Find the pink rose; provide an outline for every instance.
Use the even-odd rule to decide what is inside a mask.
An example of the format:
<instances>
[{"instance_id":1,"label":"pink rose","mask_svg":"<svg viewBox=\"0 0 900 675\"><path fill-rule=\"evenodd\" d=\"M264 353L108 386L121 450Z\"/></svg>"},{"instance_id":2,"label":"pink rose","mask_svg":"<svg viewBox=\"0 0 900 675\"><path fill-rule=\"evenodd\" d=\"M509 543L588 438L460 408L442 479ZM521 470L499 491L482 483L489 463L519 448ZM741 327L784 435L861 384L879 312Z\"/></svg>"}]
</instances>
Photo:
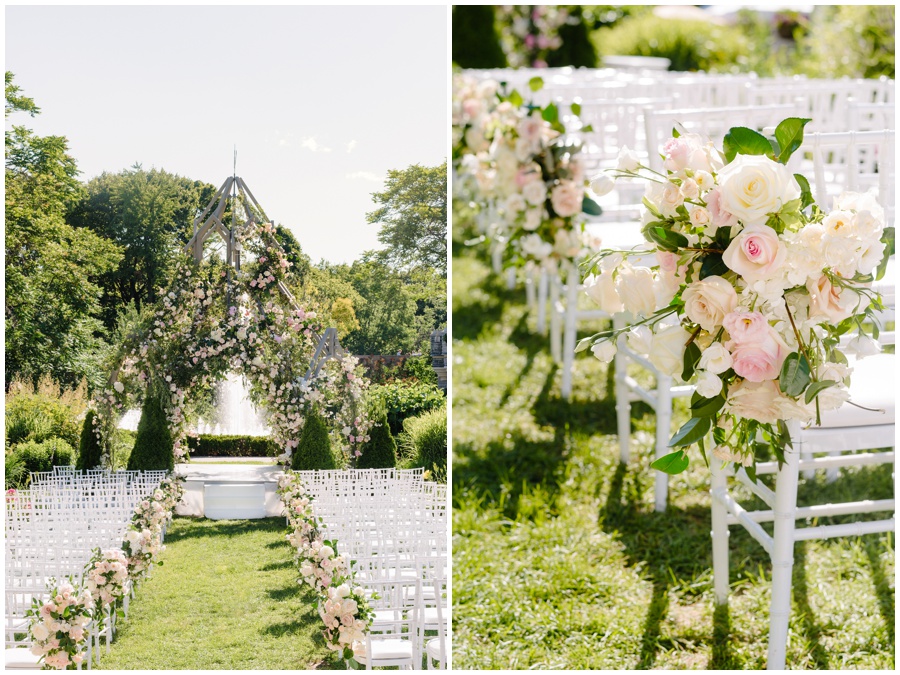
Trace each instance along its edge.
<instances>
[{"instance_id":1,"label":"pink rose","mask_svg":"<svg viewBox=\"0 0 900 675\"><path fill-rule=\"evenodd\" d=\"M573 216L581 212L583 197L583 187L572 181L565 180L560 182L560 184L554 187L551 193L551 201L554 211L561 217L568 217Z\"/></svg>"},{"instance_id":2,"label":"pink rose","mask_svg":"<svg viewBox=\"0 0 900 675\"><path fill-rule=\"evenodd\" d=\"M730 340L725 346L731 353L733 361L732 367L736 374L752 382L761 382L777 378L785 359L790 352L788 347L777 331L766 323L762 327L754 326L748 332L751 338L740 341Z\"/></svg>"},{"instance_id":3,"label":"pink rose","mask_svg":"<svg viewBox=\"0 0 900 675\"><path fill-rule=\"evenodd\" d=\"M715 188L706 195L706 208L708 212L712 223L717 227L730 227L737 224L738 220L735 216L724 209L721 204L721 192L719 188Z\"/></svg>"},{"instance_id":4,"label":"pink rose","mask_svg":"<svg viewBox=\"0 0 900 675\"><path fill-rule=\"evenodd\" d=\"M780 270L784 263L787 252L785 245L779 238L774 229L765 225L754 225L745 228L731 242L723 254L723 260L728 267L749 282L772 280Z\"/></svg>"},{"instance_id":5,"label":"pink rose","mask_svg":"<svg viewBox=\"0 0 900 675\"><path fill-rule=\"evenodd\" d=\"M759 312L751 312L743 310L729 312L724 318L722 324L729 334L732 343L736 344L757 342L765 338L769 327L767 319Z\"/></svg>"},{"instance_id":6,"label":"pink rose","mask_svg":"<svg viewBox=\"0 0 900 675\"><path fill-rule=\"evenodd\" d=\"M807 281L807 287L810 297L810 318L821 317L827 319L830 323L835 325L852 315L860 300L860 296L852 291L833 286L828 278L823 275L815 283L811 280Z\"/></svg>"}]
</instances>

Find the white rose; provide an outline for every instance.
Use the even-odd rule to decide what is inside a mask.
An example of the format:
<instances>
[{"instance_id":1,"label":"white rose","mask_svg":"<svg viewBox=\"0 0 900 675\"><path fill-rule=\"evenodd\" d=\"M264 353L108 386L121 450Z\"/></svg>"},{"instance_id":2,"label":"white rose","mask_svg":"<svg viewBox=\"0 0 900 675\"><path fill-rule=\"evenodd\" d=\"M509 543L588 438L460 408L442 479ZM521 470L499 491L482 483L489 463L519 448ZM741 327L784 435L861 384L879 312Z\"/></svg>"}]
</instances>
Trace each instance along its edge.
<instances>
[{"instance_id":1,"label":"white rose","mask_svg":"<svg viewBox=\"0 0 900 675\"><path fill-rule=\"evenodd\" d=\"M623 145L618 154L617 169L621 171L627 171L634 172L641 166L639 156L634 151Z\"/></svg>"},{"instance_id":2,"label":"white rose","mask_svg":"<svg viewBox=\"0 0 900 675\"><path fill-rule=\"evenodd\" d=\"M860 252L857 268L861 274L871 274L883 259L886 244L880 240L874 240L864 245Z\"/></svg>"},{"instance_id":3,"label":"white rose","mask_svg":"<svg viewBox=\"0 0 900 675\"><path fill-rule=\"evenodd\" d=\"M671 216L677 212L677 208L683 204L684 198L678 186L673 183L667 183L662 189L660 203L660 209L663 214Z\"/></svg>"},{"instance_id":4,"label":"white rose","mask_svg":"<svg viewBox=\"0 0 900 675\"><path fill-rule=\"evenodd\" d=\"M604 173L594 179L591 184L591 190L598 196L603 196L611 192L615 186L615 181Z\"/></svg>"},{"instance_id":5,"label":"white rose","mask_svg":"<svg viewBox=\"0 0 900 675\"><path fill-rule=\"evenodd\" d=\"M504 206L508 216L515 217L520 212L526 210L526 203L524 197L519 193L511 193L506 200Z\"/></svg>"},{"instance_id":6,"label":"white rose","mask_svg":"<svg viewBox=\"0 0 900 675\"><path fill-rule=\"evenodd\" d=\"M701 170L694 173L694 179L701 191L705 192L715 187L715 179L710 172Z\"/></svg>"},{"instance_id":7,"label":"white rose","mask_svg":"<svg viewBox=\"0 0 900 675\"><path fill-rule=\"evenodd\" d=\"M32 634L37 641L42 641L46 640L49 636L49 631L47 627L44 623L40 622L32 625L31 630Z\"/></svg>"},{"instance_id":8,"label":"white rose","mask_svg":"<svg viewBox=\"0 0 900 675\"><path fill-rule=\"evenodd\" d=\"M776 213L788 202L800 197L800 189L795 179L787 167L762 155L750 156L738 155L718 175L722 207L742 221L744 225L764 224L769 214Z\"/></svg>"},{"instance_id":9,"label":"white rose","mask_svg":"<svg viewBox=\"0 0 900 675\"><path fill-rule=\"evenodd\" d=\"M725 315L735 310L738 303L737 293L731 283L719 276L709 276L704 279L694 282L687 286L682 295L685 305L685 311L688 317L707 331L712 332L721 325Z\"/></svg>"},{"instance_id":10,"label":"white rose","mask_svg":"<svg viewBox=\"0 0 900 675\"><path fill-rule=\"evenodd\" d=\"M541 261L547 258L553 252L553 245L544 241L537 233L523 237L519 240L522 252L527 255Z\"/></svg>"},{"instance_id":11,"label":"white rose","mask_svg":"<svg viewBox=\"0 0 900 675\"><path fill-rule=\"evenodd\" d=\"M615 343L611 340L604 340L592 346L591 350L594 356L603 363L608 363L614 359L617 350Z\"/></svg>"},{"instance_id":12,"label":"white rose","mask_svg":"<svg viewBox=\"0 0 900 675\"><path fill-rule=\"evenodd\" d=\"M236 334L238 339L242 341L247 339L247 332L245 328L244 329L243 327L238 329Z\"/></svg>"},{"instance_id":13,"label":"white rose","mask_svg":"<svg viewBox=\"0 0 900 675\"><path fill-rule=\"evenodd\" d=\"M710 214L706 208L698 206L694 208L690 211L690 220L695 227L706 229L708 227L711 221Z\"/></svg>"},{"instance_id":14,"label":"white rose","mask_svg":"<svg viewBox=\"0 0 900 675\"><path fill-rule=\"evenodd\" d=\"M685 199L692 200L696 199L699 195L700 190L697 182L689 178L683 181L680 189L681 193Z\"/></svg>"},{"instance_id":15,"label":"white rose","mask_svg":"<svg viewBox=\"0 0 900 675\"><path fill-rule=\"evenodd\" d=\"M868 336L863 334L858 334L847 342L845 350L853 354L860 360L866 357L880 353L881 349L880 344Z\"/></svg>"},{"instance_id":16,"label":"white rose","mask_svg":"<svg viewBox=\"0 0 900 675\"><path fill-rule=\"evenodd\" d=\"M685 346L691 335L679 324L661 329L652 338L649 356L650 361L660 372L672 376L679 375L683 369L683 361Z\"/></svg>"},{"instance_id":17,"label":"white rose","mask_svg":"<svg viewBox=\"0 0 900 675\"><path fill-rule=\"evenodd\" d=\"M697 382L697 392L702 396L706 398L712 398L718 395L722 390L723 386L722 381L716 374L706 371L702 371L699 376Z\"/></svg>"},{"instance_id":18,"label":"white rose","mask_svg":"<svg viewBox=\"0 0 900 675\"><path fill-rule=\"evenodd\" d=\"M701 357L699 363L700 368L717 375L723 373L732 367L733 361L731 354L724 346L721 342L713 342L701 353Z\"/></svg>"},{"instance_id":19,"label":"white rose","mask_svg":"<svg viewBox=\"0 0 900 675\"><path fill-rule=\"evenodd\" d=\"M650 353L652 346L653 332L645 325L640 325L632 328L626 336L626 343L631 350L642 355L646 355Z\"/></svg>"},{"instance_id":20,"label":"white rose","mask_svg":"<svg viewBox=\"0 0 900 675\"><path fill-rule=\"evenodd\" d=\"M530 204L536 206L541 205L545 202L547 194L547 188L542 180L528 182L522 189L522 194L525 200Z\"/></svg>"},{"instance_id":21,"label":"white rose","mask_svg":"<svg viewBox=\"0 0 900 675\"><path fill-rule=\"evenodd\" d=\"M534 231L540 226L543 221L543 208L533 208L526 211L524 222L522 228L528 231Z\"/></svg>"},{"instance_id":22,"label":"white rose","mask_svg":"<svg viewBox=\"0 0 900 675\"><path fill-rule=\"evenodd\" d=\"M630 263L625 263L620 267L615 286L625 310L635 315L649 316L657 309L656 289L652 272L648 267L633 267Z\"/></svg>"},{"instance_id":23,"label":"white rose","mask_svg":"<svg viewBox=\"0 0 900 675\"><path fill-rule=\"evenodd\" d=\"M122 382L118 381L117 381L113 384L114 390L121 394L124 390L124 386Z\"/></svg>"},{"instance_id":24,"label":"white rose","mask_svg":"<svg viewBox=\"0 0 900 675\"><path fill-rule=\"evenodd\" d=\"M605 311L611 313L621 312L623 309L622 303L615 288L615 281L611 273L607 272L596 276L592 274L585 278L583 283L585 292L592 301L599 307Z\"/></svg>"}]
</instances>

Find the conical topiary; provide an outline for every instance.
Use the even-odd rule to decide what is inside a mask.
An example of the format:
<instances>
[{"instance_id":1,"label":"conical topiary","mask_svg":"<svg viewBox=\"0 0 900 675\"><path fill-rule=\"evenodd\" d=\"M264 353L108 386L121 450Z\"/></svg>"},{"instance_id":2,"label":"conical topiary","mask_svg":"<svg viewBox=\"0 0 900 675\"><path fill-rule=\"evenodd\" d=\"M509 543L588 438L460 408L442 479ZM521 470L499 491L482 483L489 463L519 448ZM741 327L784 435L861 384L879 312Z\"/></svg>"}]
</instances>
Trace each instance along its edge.
<instances>
[{"instance_id":1,"label":"conical topiary","mask_svg":"<svg viewBox=\"0 0 900 675\"><path fill-rule=\"evenodd\" d=\"M127 470L174 470L174 461L173 440L169 430L162 395L150 388L147 393L142 408L141 418L138 427L134 446L128 462Z\"/></svg>"},{"instance_id":2,"label":"conical topiary","mask_svg":"<svg viewBox=\"0 0 900 675\"><path fill-rule=\"evenodd\" d=\"M88 410L83 424L79 447L79 453L76 465L77 470L95 469L101 465L102 449L94 427L95 413L93 410Z\"/></svg>"},{"instance_id":3,"label":"conical topiary","mask_svg":"<svg viewBox=\"0 0 900 675\"><path fill-rule=\"evenodd\" d=\"M452 11L452 61L463 68L502 68L507 66L507 60L500 44L500 39L495 24L495 12L493 6L483 5L455 5Z\"/></svg>"},{"instance_id":4,"label":"conical topiary","mask_svg":"<svg viewBox=\"0 0 900 675\"><path fill-rule=\"evenodd\" d=\"M331 448L331 444L327 427L325 421L317 411L312 411L306 418L299 441L298 446L293 452L291 465L294 470L336 469L336 463Z\"/></svg>"},{"instance_id":5,"label":"conical topiary","mask_svg":"<svg viewBox=\"0 0 900 675\"><path fill-rule=\"evenodd\" d=\"M357 468L390 468L396 466L397 456L397 447L389 426L385 407L383 405L373 412L373 417L376 423L369 433L370 440L362 445L361 456L357 458L356 463Z\"/></svg>"}]
</instances>

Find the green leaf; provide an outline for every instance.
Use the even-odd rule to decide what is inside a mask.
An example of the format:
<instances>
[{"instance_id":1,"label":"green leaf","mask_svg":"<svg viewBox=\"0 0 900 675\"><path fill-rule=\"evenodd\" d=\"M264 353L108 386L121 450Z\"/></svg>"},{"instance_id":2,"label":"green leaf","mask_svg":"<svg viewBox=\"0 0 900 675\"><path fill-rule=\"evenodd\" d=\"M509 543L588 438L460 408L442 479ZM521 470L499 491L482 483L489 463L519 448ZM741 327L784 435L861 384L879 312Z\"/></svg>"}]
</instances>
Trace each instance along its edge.
<instances>
[{"instance_id":1,"label":"green leaf","mask_svg":"<svg viewBox=\"0 0 900 675\"><path fill-rule=\"evenodd\" d=\"M688 239L679 233L662 227L648 227L645 231L645 236L664 250L669 251L676 251L680 248L688 246Z\"/></svg>"},{"instance_id":2,"label":"green leaf","mask_svg":"<svg viewBox=\"0 0 900 675\"><path fill-rule=\"evenodd\" d=\"M801 203L800 210L802 210L814 202L814 200L808 180L801 174L797 173L794 177L801 189Z\"/></svg>"},{"instance_id":3,"label":"green leaf","mask_svg":"<svg viewBox=\"0 0 900 675\"><path fill-rule=\"evenodd\" d=\"M653 203L649 201L648 197L642 197L642 204L657 218L662 218L662 216Z\"/></svg>"},{"instance_id":4,"label":"green leaf","mask_svg":"<svg viewBox=\"0 0 900 675\"><path fill-rule=\"evenodd\" d=\"M684 424L672 438L669 443L669 447L675 447L688 446L696 442L708 433L712 425L712 419L709 417L694 417Z\"/></svg>"},{"instance_id":5,"label":"green leaf","mask_svg":"<svg viewBox=\"0 0 900 675\"><path fill-rule=\"evenodd\" d=\"M582 133L589 133L594 131L594 129L592 125L591 124L587 124L582 127L581 130Z\"/></svg>"},{"instance_id":6,"label":"green leaf","mask_svg":"<svg viewBox=\"0 0 900 675\"><path fill-rule=\"evenodd\" d=\"M517 90L513 90L510 94L507 100L516 108L520 107L524 102L524 100Z\"/></svg>"},{"instance_id":7,"label":"green leaf","mask_svg":"<svg viewBox=\"0 0 900 675\"><path fill-rule=\"evenodd\" d=\"M724 263L722 255L718 253L710 253L704 256L699 275L701 280L711 276L721 276L729 271L728 266Z\"/></svg>"},{"instance_id":8,"label":"green leaf","mask_svg":"<svg viewBox=\"0 0 900 675\"><path fill-rule=\"evenodd\" d=\"M579 116L580 116L581 110L581 104L577 102L573 102L571 105L571 110L574 115Z\"/></svg>"},{"instance_id":9,"label":"green leaf","mask_svg":"<svg viewBox=\"0 0 900 675\"><path fill-rule=\"evenodd\" d=\"M672 130L672 134L673 138L679 138L681 134L678 132L677 128L673 127Z\"/></svg>"},{"instance_id":10,"label":"green leaf","mask_svg":"<svg viewBox=\"0 0 900 675\"><path fill-rule=\"evenodd\" d=\"M548 122L553 123L558 121L558 108L554 103L550 103L547 107L542 110L542 118Z\"/></svg>"},{"instance_id":11,"label":"green leaf","mask_svg":"<svg viewBox=\"0 0 900 675\"><path fill-rule=\"evenodd\" d=\"M791 156L802 144L805 125L809 123L812 119L800 118L787 118L777 125L775 132L775 137L780 148L777 161L786 165Z\"/></svg>"},{"instance_id":12,"label":"green leaf","mask_svg":"<svg viewBox=\"0 0 900 675\"><path fill-rule=\"evenodd\" d=\"M692 417L711 417L723 407L726 401L725 396L720 394L713 398L706 398L695 392L692 397L690 409Z\"/></svg>"},{"instance_id":13,"label":"green leaf","mask_svg":"<svg viewBox=\"0 0 900 675\"><path fill-rule=\"evenodd\" d=\"M719 227L716 231L714 240L717 246L721 248L724 251L729 245L731 241L731 227Z\"/></svg>"},{"instance_id":14,"label":"green leaf","mask_svg":"<svg viewBox=\"0 0 900 675\"><path fill-rule=\"evenodd\" d=\"M589 198L585 196L582 203L582 211L588 215L597 216L601 215L602 211L601 207L596 202Z\"/></svg>"},{"instance_id":15,"label":"green leaf","mask_svg":"<svg viewBox=\"0 0 900 675\"><path fill-rule=\"evenodd\" d=\"M755 463L749 466L743 467L747 475L754 484L758 483L757 482L757 474L756 467Z\"/></svg>"},{"instance_id":16,"label":"green leaf","mask_svg":"<svg viewBox=\"0 0 900 675\"><path fill-rule=\"evenodd\" d=\"M670 475L675 475L681 473L687 469L689 465L689 459L684 451L678 450L655 460L650 466L654 469L661 471Z\"/></svg>"},{"instance_id":17,"label":"green leaf","mask_svg":"<svg viewBox=\"0 0 900 675\"><path fill-rule=\"evenodd\" d=\"M886 268L890 257L894 252L895 246L895 228L892 226L884 229L883 235L881 241L885 243L886 247L884 252L883 257L876 270L875 279L877 280L881 280L886 272Z\"/></svg>"},{"instance_id":18,"label":"green leaf","mask_svg":"<svg viewBox=\"0 0 900 675\"><path fill-rule=\"evenodd\" d=\"M530 79L528 83L529 87L532 92L536 92L542 89L544 85L544 82L542 78L538 76L535 76Z\"/></svg>"},{"instance_id":19,"label":"green leaf","mask_svg":"<svg viewBox=\"0 0 900 675\"><path fill-rule=\"evenodd\" d=\"M825 389L837 384L837 382L832 380L821 380L823 381L814 382L810 384L806 391L804 399L806 404L809 404L818 393Z\"/></svg>"},{"instance_id":20,"label":"green leaf","mask_svg":"<svg viewBox=\"0 0 900 675\"><path fill-rule=\"evenodd\" d=\"M765 136L751 129L743 127L734 127L724 136L723 147L727 161L731 162L737 154L748 155L773 155L772 145Z\"/></svg>"},{"instance_id":21,"label":"green leaf","mask_svg":"<svg viewBox=\"0 0 900 675\"><path fill-rule=\"evenodd\" d=\"M796 397L800 395L809 384L811 380L810 373L810 365L805 356L793 351L786 358L783 364L779 378L779 386L781 391L789 396Z\"/></svg>"},{"instance_id":22,"label":"green leaf","mask_svg":"<svg viewBox=\"0 0 900 675\"><path fill-rule=\"evenodd\" d=\"M701 353L699 346L695 342L691 342L685 349L683 359L683 369L682 378L686 383L693 376L696 366L700 359Z\"/></svg>"}]
</instances>

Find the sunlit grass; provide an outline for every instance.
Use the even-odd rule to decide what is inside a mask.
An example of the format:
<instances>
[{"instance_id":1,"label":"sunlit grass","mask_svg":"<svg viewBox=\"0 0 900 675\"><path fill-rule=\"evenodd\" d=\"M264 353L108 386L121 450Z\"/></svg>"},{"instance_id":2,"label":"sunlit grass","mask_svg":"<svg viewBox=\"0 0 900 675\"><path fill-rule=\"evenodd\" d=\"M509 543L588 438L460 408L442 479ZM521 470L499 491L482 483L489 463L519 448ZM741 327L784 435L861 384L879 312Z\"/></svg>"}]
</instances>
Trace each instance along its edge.
<instances>
[{"instance_id":1,"label":"sunlit grass","mask_svg":"<svg viewBox=\"0 0 900 675\"><path fill-rule=\"evenodd\" d=\"M110 655L102 656L102 669L300 669L343 667L332 661L321 634L321 622L315 607L315 595L298 585L283 518L240 521L218 521L177 518L170 527L165 540L164 566L154 568L152 578L140 585L126 620L120 620L118 633Z\"/></svg>"},{"instance_id":2,"label":"sunlit grass","mask_svg":"<svg viewBox=\"0 0 900 675\"><path fill-rule=\"evenodd\" d=\"M653 473L650 469L654 416L636 405L631 465L619 465L614 406L607 368L588 355L577 358L572 402L559 397L560 375L549 356L549 339L535 333L535 321L524 309L524 290L508 291L482 261L465 254L454 259L453 329L454 668L752 669L765 668L771 565L765 552L740 527L731 527L731 599L727 609L713 610L708 470L695 452L690 470L671 479L669 509L664 515L653 512ZM797 544L788 667L811 669L894 669L894 555L891 534ZM890 465L848 473L832 486L820 479L800 487L801 504L813 493L817 502L890 497L893 493Z\"/></svg>"}]
</instances>

